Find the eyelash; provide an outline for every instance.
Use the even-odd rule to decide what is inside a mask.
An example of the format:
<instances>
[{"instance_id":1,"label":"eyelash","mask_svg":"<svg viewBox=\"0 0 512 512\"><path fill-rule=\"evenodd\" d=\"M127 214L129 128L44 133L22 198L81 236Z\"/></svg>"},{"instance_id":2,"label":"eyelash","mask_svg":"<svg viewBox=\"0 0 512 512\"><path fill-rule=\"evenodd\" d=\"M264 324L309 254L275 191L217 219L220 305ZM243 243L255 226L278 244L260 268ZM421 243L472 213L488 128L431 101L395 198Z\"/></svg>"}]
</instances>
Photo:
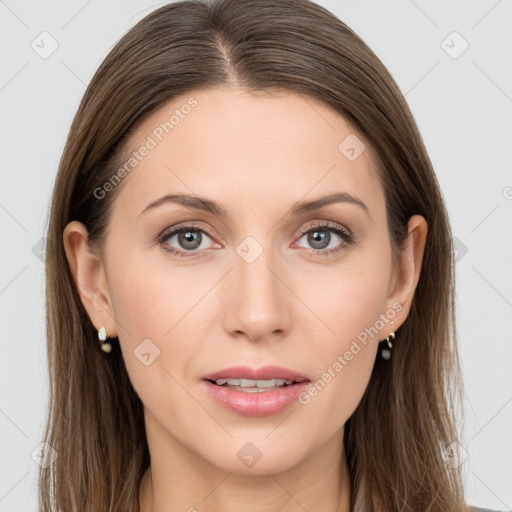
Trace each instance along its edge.
<instances>
[{"instance_id":1,"label":"eyelash","mask_svg":"<svg viewBox=\"0 0 512 512\"><path fill-rule=\"evenodd\" d=\"M318 221L315 224L300 232L299 239L309 232L323 228L324 230L333 232L343 240L337 247L328 250L314 249L305 249L309 255L319 255L327 257L340 251L347 247L355 244L354 237L344 228L338 225L325 221ZM188 231L198 231L206 234L212 239L212 235L208 229L195 225L191 224L189 225L183 225L171 230L167 230L158 237L158 242L164 251L178 257L196 257L199 250L191 251L183 251L174 248L170 249L164 242L173 235Z\"/></svg>"}]
</instances>

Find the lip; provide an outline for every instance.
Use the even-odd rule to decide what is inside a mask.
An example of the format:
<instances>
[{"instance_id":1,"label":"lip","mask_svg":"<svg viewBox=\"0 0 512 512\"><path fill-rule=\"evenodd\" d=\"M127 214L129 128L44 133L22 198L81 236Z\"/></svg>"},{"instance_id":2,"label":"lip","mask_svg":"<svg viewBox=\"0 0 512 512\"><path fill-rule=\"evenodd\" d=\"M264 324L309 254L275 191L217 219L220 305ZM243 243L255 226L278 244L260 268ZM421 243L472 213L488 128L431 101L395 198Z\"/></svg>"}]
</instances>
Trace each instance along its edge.
<instances>
[{"instance_id":1,"label":"lip","mask_svg":"<svg viewBox=\"0 0 512 512\"><path fill-rule=\"evenodd\" d=\"M252 417L260 417L273 415L279 412L296 401L298 397L309 385L309 381L305 381L283 387L279 389L259 392L247 392L239 391L219 386L207 380L201 382L206 388L211 397L221 406L230 411L243 416Z\"/></svg>"},{"instance_id":2,"label":"lip","mask_svg":"<svg viewBox=\"0 0 512 512\"><path fill-rule=\"evenodd\" d=\"M310 380L305 375L283 367L275 366L267 366L259 368L253 368L246 366L237 366L224 369L204 376L202 383L211 397L223 408L243 416L252 417L262 417L276 414L295 402L300 394L309 386ZM256 380L282 379L300 381L288 386L284 386L279 389L257 392L244 392L219 386L211 382L222 378L231 378L238 379L242 378Z\"/></svg>"},{"instance_id":3,"label":"lip","mask_svg":"<svg viewBox=\"0 0 512 512\"><path fill-rule=\"evenodd\" d=\"M281 379L298 381L309 380L307 376L283 367L272 365L268 365L260 368L254 368L247 366L238 366L227 368L201 377L205 380L217 380L223 378L241 379L242 378L256 380L260 380Z\"/></svg>"}]
</instances>

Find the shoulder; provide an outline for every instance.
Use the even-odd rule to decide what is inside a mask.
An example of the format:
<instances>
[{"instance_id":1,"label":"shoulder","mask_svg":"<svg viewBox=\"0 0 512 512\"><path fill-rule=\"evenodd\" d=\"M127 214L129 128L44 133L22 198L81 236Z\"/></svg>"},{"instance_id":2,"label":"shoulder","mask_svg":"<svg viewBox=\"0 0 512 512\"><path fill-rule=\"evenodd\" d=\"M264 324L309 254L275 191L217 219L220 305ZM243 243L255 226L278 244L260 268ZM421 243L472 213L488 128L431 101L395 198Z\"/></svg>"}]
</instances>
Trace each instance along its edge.
<instances>
[{"instance_id":1,"label":"shoulder","mask_svg":"<svg viewBox=\"0 0 512 512\"><path fill-rule=\"evenodd\" d=\"M500 512L498 511L485 508L476 507L472 506L468 506L468 512Z\"/></svg>"}]
</instances>

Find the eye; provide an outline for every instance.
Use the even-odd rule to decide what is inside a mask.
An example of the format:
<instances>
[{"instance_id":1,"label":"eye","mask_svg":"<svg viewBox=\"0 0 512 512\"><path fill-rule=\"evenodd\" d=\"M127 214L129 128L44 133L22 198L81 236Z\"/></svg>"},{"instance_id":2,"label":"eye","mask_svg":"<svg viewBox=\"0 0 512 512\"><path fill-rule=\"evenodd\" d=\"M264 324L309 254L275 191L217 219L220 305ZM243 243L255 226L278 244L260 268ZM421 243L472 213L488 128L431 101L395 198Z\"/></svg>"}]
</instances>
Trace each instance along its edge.
<instances>
[{"instance_id":1,"label":"eye","mask_svg":"<svg viewBox=\"0 0 512 512\"><path fill-rule=\"evenodd\" d=\"M208 245L208 240L213 241L206 228L195 225L184 225L167 230L157 239L163 250L178 257L194 257L199 256L200 251L215 247L220 247L219 244ZM325 221L320 221L313 226L300 232L300 236L299 240L306 237L306 241L310 246L310 255L319 255L326 256L342 250L355 243L355 241L351 233L343 226Z\"/></svg>"},{"instance_id":2,"label":"eye","mask_svg":"<svg viewBox=\"0 0 512 512\"><path fill-rule=\"evenodd\" d=\"M159 238L159 243L165 251L181 257L192 257L197 255L196 251L204 250L209 248L208 244L202 242L207 242L207 239L211 239L207 232L207 230L194 225L185 225L171 230L165 231ZM173 243L177 245L172 246Z\"/></svg>"},{"instance_id":3,"label":"eye","mask_svg":"<svg viewBox=\"0 0 512 512\"><path fill-rule=\"evenodd\" d=\"M301 232L301 239L305 238L307 243L311 246L310 255L319 254L326 255L334 253L354 244L354 238L348 230L337 224L333 224L329 222L322 221L309 228Z\"/></svg>"}]
</instances>

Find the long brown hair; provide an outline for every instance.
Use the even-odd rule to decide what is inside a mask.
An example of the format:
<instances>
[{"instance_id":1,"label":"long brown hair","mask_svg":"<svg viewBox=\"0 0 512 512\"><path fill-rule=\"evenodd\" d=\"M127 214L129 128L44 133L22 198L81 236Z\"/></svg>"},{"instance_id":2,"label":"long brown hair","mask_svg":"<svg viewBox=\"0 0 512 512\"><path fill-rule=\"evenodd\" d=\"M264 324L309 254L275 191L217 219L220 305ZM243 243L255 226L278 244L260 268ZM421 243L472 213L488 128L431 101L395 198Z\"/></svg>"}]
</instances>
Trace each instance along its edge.
<instances>
[{"instance_id":1,"label":"long brown hair","mask_svg":"<svg viewBox=\"0 0 512 512\"><path fill-rule=\"evenodd\" d=\"M50 401L45 438L59 456L47 469L40 469L40 505L42 511L85 512L137 511L139 483L150 462L144 425L142 404L131 384L118 346L107 356L97 348L97 334L79 298L64 252L62 236L66 224L74 219L86 224L91 245L101 248L107 232L110 209L120 186L98 201L95 191L110 179L122 161L127 139L144 117L176 95L233 82L249 90L283 88L320 100L339 112L375 150L379 160L378 174L385 192L391 247L396 251L403 247L410 215L424 215L429 228L421 274L407 319L398 331L391 362L377 361L364 397L346 425L344 442L350 473L353 510L359 512L411 510L416 511L458 512L465 509L460 468L446 462L445 450L458 441L458 419L462 390L456 343L454 303L454 262L448 217L433 168L412 115L395 81L371 49L346 25L327 10L307 0L187 0L160 7L136 24L112 49L91 80L74 119L60 163L50 211L46 260L46 300Z\"/></svg>"}]
</instances>

